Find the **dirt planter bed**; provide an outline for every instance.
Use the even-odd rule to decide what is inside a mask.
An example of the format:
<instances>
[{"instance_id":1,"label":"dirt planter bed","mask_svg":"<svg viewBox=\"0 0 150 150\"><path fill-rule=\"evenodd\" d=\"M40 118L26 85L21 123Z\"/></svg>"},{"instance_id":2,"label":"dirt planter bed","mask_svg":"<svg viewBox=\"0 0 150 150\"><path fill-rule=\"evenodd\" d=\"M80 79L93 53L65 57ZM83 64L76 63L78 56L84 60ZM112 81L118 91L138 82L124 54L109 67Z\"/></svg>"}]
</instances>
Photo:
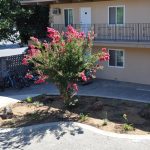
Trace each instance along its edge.
<instances>
[{"instance_id":1,"label":"dirt planter bed","mask_svg":"<svg viewBox=\"0 0 150 150\"><path fill-rule=\"evenodd\" d=\"M51 122L66 121L78 122L93 126L103 130L118 133L132 134L139 135L146 135L150 134L150 105L145 103L126 101L114 99L106 99L98 97L79 96L79 102L78 106L70 109L65 108L62 99L58 96L41 95L43 96L38 96L28 100L28 102L26 101L19 102L11 105L7 107L13 111L7 116L3 116L4 109L0 109L0 128L9 128L27 126L35 124L47 123Z\"/></svg>"}]
</instances>

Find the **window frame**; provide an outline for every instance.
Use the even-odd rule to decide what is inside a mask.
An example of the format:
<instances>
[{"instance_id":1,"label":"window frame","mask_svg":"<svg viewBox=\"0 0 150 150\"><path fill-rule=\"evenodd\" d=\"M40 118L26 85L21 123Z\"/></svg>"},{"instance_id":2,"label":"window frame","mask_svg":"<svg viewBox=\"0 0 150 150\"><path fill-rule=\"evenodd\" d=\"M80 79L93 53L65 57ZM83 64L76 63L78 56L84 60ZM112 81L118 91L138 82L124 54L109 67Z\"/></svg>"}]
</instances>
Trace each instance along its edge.
<instances>
[{"instance_id":1,"label":"window frame","mask_svg":"<svg viewBox=\"0 0 150 150\"><path fill-rule=\"evenodd\" d=\"M74 25L74 9L73 8L64 8L63 11L63 21L65 26L65 10L70 10L71 9L72 11L73 23ZM69 16L68 15L68 17L69 17Z\"/></svg>"},{"instance_id":2,"label":"window frame","mask_svg":"<svg viewBox=\"0 0 150 150\"><path fill-rule=\"evenodd\" d=\"M114 6L108 6L108 25L113 26L118 25L116 26L121 26L125 24L125 5L116 5ZM123 24L117 24L117 14L116 12L116 17L115 24L110 24L109 19L110 15L109 17L109 11L111 7L115 7L117 10L118 7L122 7L123 9Z\"/></svg>"},{"instance_id":3,"label":"window frame","mask_svg":"<svg viewBox=\"0 0 150 150\"><path fill-rule=\"evenodd\" d=\"M122 69L125 68L125 50L123 49L119 49L109 48L108 50L108 54L110 50L118 51L122 51L123 53L123 66L118 66L116 65L117 63L117 58L116 60L117 56L115 53L115 65L116 66L112 66L109 64L109 60L108 63L108 67L114 68L118 68Z\"/></svg>"}]
</instances>

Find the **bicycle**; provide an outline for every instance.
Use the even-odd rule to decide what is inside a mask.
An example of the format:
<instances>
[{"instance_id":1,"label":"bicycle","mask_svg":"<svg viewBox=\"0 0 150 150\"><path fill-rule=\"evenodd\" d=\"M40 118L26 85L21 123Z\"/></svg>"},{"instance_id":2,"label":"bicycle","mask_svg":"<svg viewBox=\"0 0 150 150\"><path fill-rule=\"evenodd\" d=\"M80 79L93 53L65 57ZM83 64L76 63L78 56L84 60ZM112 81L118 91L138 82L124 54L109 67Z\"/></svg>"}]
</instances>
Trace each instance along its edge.
<instances>
[{"instance_id":1,"label":"bicycle","mask_svg":"<svg viewBox=\"0 0 150 150\"><path fill-rule=\"evenodd\" d=\"M4 78L0 77L0 88L2 92L3 90L4 92L5 88Z\"/></svg>"},{"instance_id":2,"label":"bicycle","mask_svg":"<svg viewBox=\"0 0 150 150\"><path fill-rule=\"evenodd\" d=\"M24 87L22 83L21 82L21 78L20 78L18 73L13 71L8 71L6 72L5 81L5 86L6 88L11 87L17 89L22 89Z\"/></svg>"}]
</instances>

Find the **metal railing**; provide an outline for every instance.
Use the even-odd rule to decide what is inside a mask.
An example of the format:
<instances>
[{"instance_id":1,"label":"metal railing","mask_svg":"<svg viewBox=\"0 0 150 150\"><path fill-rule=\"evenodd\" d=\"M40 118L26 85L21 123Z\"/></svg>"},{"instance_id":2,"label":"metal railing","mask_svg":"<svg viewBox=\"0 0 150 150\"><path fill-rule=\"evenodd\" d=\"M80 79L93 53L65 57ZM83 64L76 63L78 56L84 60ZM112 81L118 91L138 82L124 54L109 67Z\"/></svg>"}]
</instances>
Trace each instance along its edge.
<instances>
[{"instance_id":1,"label":"metal railing","mask_svg":"<svg viewBox=\"0 0 150 150\"><path fill-rule=\"evenodd\" d=\"M96 35L95 40L98 41L121 41L142 42L150 42L150 23L126 23L128 24L118 25L100 24L73 24L72 26L78 30L83 31L86 33L90 30L93 29ZM66 30L66 26L63 24L53 24L53 26L51 26L61 32Z\"/></svg>"}]
</instances>

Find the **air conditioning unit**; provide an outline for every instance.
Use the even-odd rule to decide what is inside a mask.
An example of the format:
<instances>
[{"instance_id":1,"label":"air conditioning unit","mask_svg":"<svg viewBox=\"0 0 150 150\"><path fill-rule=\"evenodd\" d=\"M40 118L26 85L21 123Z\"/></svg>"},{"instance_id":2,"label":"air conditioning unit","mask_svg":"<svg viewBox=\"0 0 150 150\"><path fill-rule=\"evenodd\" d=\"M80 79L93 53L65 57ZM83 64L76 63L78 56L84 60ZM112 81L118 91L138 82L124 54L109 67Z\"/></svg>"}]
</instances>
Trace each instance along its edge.
<instances>
[{"instance_id":1,"label":"air conditioning unit","mask_svg":"<svg viewBox=\"0 0 150 150\"><path fill-rule=\"evenodd\" d=\"M60 15L61 13L61 9L59 8L53 8L52 10L52 14L55 15Z\"/></svg>"}]
</instances>

